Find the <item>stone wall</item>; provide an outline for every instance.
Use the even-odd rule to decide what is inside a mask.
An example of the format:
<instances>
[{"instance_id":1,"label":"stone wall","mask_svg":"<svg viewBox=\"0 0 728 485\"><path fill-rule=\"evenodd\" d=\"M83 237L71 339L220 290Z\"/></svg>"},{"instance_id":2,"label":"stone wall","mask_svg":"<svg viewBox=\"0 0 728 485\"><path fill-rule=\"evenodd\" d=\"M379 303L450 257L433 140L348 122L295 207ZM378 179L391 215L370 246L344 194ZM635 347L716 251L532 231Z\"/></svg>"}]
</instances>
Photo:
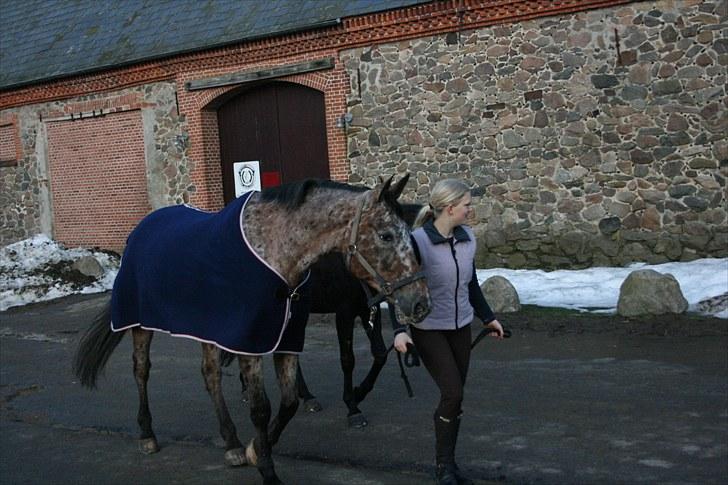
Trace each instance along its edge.
<instances>
[{"instance_id":1,"label":"stone wall","mask_svg":"<svg viewBox=\"0 0 728 485\"><path fill-rule=\"evenodd\" d=\"M12 119L20 138L18 165L0 167L0 247L42 232L53 237L54 229L68 221L54 220L51 194L47 130L50 123L76 123L83 126L84 118L79 119L79 112L88 118L103 111L107 117L116 113L137 110L142 113L143 141L129 132L125 142L133 144L144 144L148 200L152 208L188 202L190 194L196 190L190 179L188 171L188 141L186 119L177 112L174 83L159 82L136 87L0 111L0 119ZM113 193L100 200L83 200L87 204L108 204L110 214L119 213L123 216L124 207L116 207ZM92 139L81 134L67 141L92 152L94 147L88 146L87 139ZM100 156L99 165L125 162L113 159L104 159ZM120 182L118 190L124 190L124 184ZM69 118L73 113L75 121Z\"/></svg>"},{"instance_id":2,"label":"stone wall","mask_svg":"<svg viewBox=\"0 0 728 485\"><path fill-rule=\"evenodd\" d=\"M18 114L23 110L10 110L0 113L4 119L12 120L12 129L14 133L19 133L20 145L17 155L17 163L12 165L0 166L0 247L24 239L45 229L50 230L50 224L41 222L41 184L39 180L46 178L39 175L37 157L35 148L37 136L37 127L27 128L20 131L18 124Z\"/></svg>"},{"instance_id":3,"label":"stone wall","mask_svg":"<svg viewBox=\"0 0 728 485\"><path fill-rule=\"evenodd\" d=\"M352 183L374 184L379 174L412 173L408 198L425 202L431 185L441 177L464 178L472 187L476 211L475 229L479 237L478 265L539 268L621 265L634 261L663 262L709 256L728 256L725 179L728 174L728 99L726 95L728 56L728 6L726 1L664 0L629 4L625 6L344 51L341 56L352 83L347 105L354 118L347 134Z\"/></svg>"}]
</instances>

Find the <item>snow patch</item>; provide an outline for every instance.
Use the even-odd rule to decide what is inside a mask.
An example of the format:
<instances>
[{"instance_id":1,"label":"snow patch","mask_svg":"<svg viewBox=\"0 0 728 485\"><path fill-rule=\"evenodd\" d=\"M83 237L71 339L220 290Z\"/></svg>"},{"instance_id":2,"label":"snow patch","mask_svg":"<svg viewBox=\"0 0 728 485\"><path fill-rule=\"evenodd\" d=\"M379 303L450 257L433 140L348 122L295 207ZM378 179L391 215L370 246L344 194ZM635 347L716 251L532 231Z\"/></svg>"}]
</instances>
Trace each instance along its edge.
<instances>
[{"instance_id":1,"label":"snow patch","mask_svg":"<svg viewBox=\"0 0 728 485\"><path fill-rule=\"evenodd\" d=\"M560 270L547 272L542 270L481 269L476 271L480 285L490 276L499 275L508 279L516 289L522 304L550 307L556 307L601 313L615 313L621 284L630 272L639 269L652 269L658 272L672 274L678 281L682 291L690 306L689 311L728 319L728 309L725 304L728 287L728 258L707 258L694 261L653 265L638 263L623 268L597 267L580 270ZM119 257L105 252L79 248L68 249L44 235L37 236L0 248L0 312L8 308L70 295L102 292L111 289L119 266ZM88 255L95 257L104 269L103 276L86 284L82 278L70 279L67 269L72 261Z\"/></svg>"},{"instance_id":2,"label":"snow patch","mask_svg":"<svg viewBox=\"0 0 728 485\"><path fill-rule=\"evenodd\" d=\"M0 248L0 312L12 307L40 301L44 301L74 294L85 294L102 292L112 288L114 279L118 271L119 258L107 252L90 250L81 248L68 249L43 234ZM105 272L100 278L86 277L70 269L70 264L84 256L93 256L100 264Z\"/></svg>"}]
</instances>

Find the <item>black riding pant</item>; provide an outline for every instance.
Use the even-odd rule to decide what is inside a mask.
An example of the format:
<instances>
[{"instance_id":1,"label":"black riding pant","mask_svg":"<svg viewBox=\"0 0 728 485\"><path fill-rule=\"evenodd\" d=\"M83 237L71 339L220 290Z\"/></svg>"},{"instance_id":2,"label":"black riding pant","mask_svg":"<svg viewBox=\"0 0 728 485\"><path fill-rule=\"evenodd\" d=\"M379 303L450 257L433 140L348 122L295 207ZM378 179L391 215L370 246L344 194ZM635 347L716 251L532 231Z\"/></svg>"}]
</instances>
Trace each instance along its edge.
<instances>
[{"instance_id":1,"label":"black riding pant","mask_svg":"<svg viewBox=\"0 0 728 485\"><path fill-rule=\"evenodd\" d=\"M449 420L455 420L460 414L464 388L470 360L471 332L470 324L456 330L421 330L411 326L411 333L413 341L424 365L440 390L440 401L435 414Z\"/></svg>"}]
</instances>

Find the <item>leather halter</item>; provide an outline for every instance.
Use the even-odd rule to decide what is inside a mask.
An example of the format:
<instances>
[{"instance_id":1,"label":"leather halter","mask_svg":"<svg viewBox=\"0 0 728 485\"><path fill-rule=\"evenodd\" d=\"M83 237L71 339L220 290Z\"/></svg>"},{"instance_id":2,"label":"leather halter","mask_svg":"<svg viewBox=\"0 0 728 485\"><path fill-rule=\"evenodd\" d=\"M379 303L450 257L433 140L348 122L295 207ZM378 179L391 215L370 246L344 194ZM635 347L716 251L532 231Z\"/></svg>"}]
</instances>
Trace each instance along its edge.
<instances>
[{"instance_id":1,"label":"leather halter","mask_svg":"<svg viewBox=\"0 0 728 485\"><path fill-rule=\"evenodd\" d=\"M375 296L372 296L367 284L362 284L368 299L368 306L371 307L377 305L393 294L397 290L413 282L425 277L424 272L419 272L392 283L387 282L366 260L358 249L357 245L359 226L366 201L365 197L361 204L357 209L355 217L352 223L350 238L345 258L345 265L347 270L351 271L351 259L354 255L361 265L377 282L381 289Z\"/></svg>"}]
</instances>

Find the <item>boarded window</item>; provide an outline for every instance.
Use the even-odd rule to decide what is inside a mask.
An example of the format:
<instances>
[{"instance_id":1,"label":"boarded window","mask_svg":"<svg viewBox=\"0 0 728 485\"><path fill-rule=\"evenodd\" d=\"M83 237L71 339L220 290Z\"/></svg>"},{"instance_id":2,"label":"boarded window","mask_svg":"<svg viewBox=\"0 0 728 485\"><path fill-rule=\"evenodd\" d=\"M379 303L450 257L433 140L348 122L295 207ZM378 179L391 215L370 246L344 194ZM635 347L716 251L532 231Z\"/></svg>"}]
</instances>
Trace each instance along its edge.
<instances>
[{"instance_id":1,"label":"boarded window","mask_svg":"<svg viewBox=\"0 0 728 485\"><path fill-rule=\"evenodd\" d=\"M48 124L48 137L50 176L53 211L53 237L68 246L98 247L122 251L129 233L150 209L147 191L143 128L140 111L129 111L105 116L74 121L52 122Z\"/></svg>"},{"instance_id":2,"label":"boarded window","mask_svg":"<svg viewBox=\"0 0 728 485\"><path fill-rule=\"evenodd\" d=\"M16 128L15 124L6 124L4 125L0 125L0 167L16 166L18 161L18 155L16 151Z\"/></svg>"}]
</instances>

